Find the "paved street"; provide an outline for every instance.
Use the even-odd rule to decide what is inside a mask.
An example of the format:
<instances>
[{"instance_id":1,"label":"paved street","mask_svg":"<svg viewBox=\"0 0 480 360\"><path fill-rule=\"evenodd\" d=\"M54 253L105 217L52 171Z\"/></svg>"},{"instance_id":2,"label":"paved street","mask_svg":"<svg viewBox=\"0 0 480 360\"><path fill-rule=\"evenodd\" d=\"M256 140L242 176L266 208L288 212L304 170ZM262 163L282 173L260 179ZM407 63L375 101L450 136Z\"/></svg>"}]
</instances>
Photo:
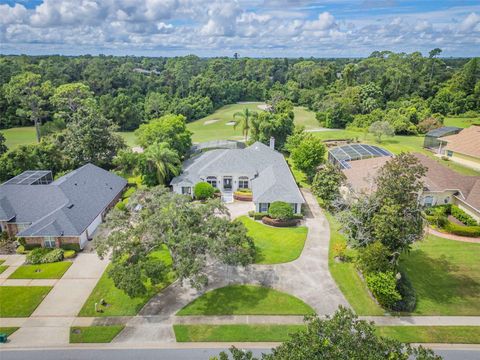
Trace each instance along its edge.
<instances>
[{"instance_id":1,"label":"paved street","mask_svg":"<svg viewBox=\"0 0 480 360\"><path fill-rule=\"evenodd\" d=\"M0 351L0 358L3 360L23 360L27 359L44 360L106 360L129 360L133 359L140 360L207 360L211 357L219 354L222 350L226 350L225 346L214 348L213 346L209 348L171 349L100 349L96 348L90 349L79 349L37 350ZM446 360L478 360L480 357L480 347L471 346L452 348L446 346L435 349L435 352ZM255 356L260 356L262 353L270 351L270 348L257 348L252 350Z\"/></svg>"}]
</instances>

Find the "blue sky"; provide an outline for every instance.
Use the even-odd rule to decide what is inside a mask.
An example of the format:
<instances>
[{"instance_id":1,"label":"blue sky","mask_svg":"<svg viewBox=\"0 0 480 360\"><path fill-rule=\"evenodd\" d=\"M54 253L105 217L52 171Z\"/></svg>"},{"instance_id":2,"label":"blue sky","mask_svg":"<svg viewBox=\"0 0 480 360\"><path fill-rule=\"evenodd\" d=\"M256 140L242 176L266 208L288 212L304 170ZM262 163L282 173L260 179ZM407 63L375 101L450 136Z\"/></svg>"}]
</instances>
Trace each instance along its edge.
<instances>
[{"instance_id":1,"label":"blue sky","mask_svg":"<svg viewBox=\"0 0 480 360\"><path fill-rule=\"evenodd\" d=\"M236 51L242 56L267 57L348 57L367 56L374 50L389 50L399 52L420 51L425 54L432 48L441 47L444 56L480 56L480 1L460 0L455 1L347 0L308 1L304 0L51 0L0 0L0 52L6 54L96 54L170 56L193 54L201 56L230 56Z\"/></svg>"}]
</instances>

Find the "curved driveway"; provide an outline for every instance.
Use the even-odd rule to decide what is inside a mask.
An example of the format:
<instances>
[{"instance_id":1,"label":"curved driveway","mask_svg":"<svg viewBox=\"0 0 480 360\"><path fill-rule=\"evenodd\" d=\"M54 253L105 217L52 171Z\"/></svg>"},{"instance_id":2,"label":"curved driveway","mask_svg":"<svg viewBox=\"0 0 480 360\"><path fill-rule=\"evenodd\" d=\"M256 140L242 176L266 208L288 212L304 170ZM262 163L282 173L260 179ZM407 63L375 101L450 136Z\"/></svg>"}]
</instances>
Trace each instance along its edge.
<instances>
[{"instance_id":1,"label":"curved driveway","mask_svg":"<svg viewBox=\"0 0 480 360\"><path fill-rule=\"evenodd\" d=\"M125 330L116 338L114 342L136 342L141 339L143 341L174 340L171 328L176 312L205 292L214 289L233 284L255 284L270 287L293 295L301 299L308 304L320 315L333 314L340 304L348 308L348 303L332 278L328 268L328 252L330 236L329 225L315 198L309 191L303 190L303 194L307 203L306 226L309 228L305 246L299 258L292 262L274 265L252 265L245 268L220 265L213 265L208 269L209 284L203 291L199 292L187 285L183 286L178 282L173 284L152 298L137 315L129 321Z\"/></svg>"}]
</instances>

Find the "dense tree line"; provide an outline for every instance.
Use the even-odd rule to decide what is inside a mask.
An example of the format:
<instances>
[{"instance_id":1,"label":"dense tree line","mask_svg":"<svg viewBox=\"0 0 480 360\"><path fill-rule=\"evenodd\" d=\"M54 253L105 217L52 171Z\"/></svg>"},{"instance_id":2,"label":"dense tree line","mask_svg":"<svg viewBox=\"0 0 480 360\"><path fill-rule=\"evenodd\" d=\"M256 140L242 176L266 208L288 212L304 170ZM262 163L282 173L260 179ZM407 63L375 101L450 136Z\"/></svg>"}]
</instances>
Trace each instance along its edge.
<instances>
[{"instance_id":1,"label":"dense tree line","mask_svg":"<svg viewBox=\"0 0 480 360\"><path fill-rule=\"evenodd\" d=\"M220 106L239 101L268 100L273 103L286 99L297 105L304 105L315 111L320 122L329 127L344 127L348 125L366 127L378 120L386 120L392 123L397 133L417 132L419 123L434 114L459 114L469 111L478 111L480 104L480 68L477 59L439 59L440 49L433 49L427 57L418 52L410 53L374 52L366 59L301 59L201 58L192 55L183 57L162 58L97 56L66 57L62 56L0 56L0 128L39 124L57 120L57 127L69 119L60 116L61 120L54 118L59 108L69 108L70 104L58 100L58 96L69 92L69 86L76 83L82 96L93 98L104 117L111 120L122 130L134 130L142 123L167 114L182 114L189 122L209 114Z\"/></svg>"}]
</instances>

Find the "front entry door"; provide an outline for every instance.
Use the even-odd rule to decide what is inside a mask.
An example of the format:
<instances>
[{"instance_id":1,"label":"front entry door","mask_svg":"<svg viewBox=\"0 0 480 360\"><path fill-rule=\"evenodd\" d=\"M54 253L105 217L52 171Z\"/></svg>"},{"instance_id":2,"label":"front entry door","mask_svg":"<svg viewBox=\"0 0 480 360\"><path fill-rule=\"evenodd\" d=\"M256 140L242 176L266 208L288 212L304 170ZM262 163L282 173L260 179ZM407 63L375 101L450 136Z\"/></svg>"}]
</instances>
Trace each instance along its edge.
<instances>
[{"instance_id":1,"label":"front entry door","mask_svg":"<svg viewBox=\"0 0 480 360\"><path fill-rule=\"evenodd\" d=\"M232 188L232 178L230 177L225 177L223 180L223 188L226 190L231 190Z\"/></svg>"}]
</instances>

